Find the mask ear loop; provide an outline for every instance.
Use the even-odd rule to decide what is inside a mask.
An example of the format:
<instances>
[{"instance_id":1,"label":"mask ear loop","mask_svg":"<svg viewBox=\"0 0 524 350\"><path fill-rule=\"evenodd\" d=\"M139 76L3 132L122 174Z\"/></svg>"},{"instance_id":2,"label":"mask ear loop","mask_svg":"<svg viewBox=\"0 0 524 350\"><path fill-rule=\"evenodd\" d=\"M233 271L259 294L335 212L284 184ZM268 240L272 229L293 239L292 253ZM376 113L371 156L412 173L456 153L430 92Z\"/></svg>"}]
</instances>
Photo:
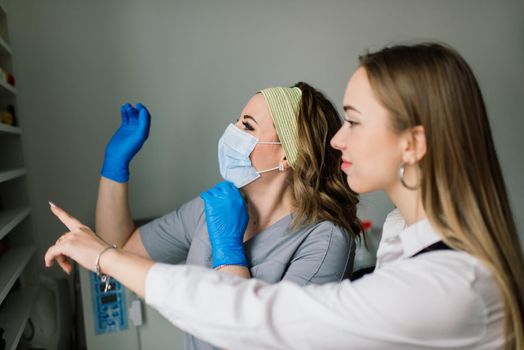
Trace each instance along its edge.
<instances>
[{"instance_id":1,"label":"mask ear loop","mask_svg":"<svg viewBox=\"0 0 524 350\"><path fill-rule=\"evenodd\" d=\"M280 172L284 172L284 167L283 163L280 163L279 166L272 168L260 171L257 171L258 174L260 174L272 171L277 170ZM281 145L282 143L278 141L259 141L256 143L260 144L275 145Z\"/></svg>"},{"instance_id":2,"label":"mask ear loop","mask_svg":"<svg viewBox=\"0 0 524 350\"><path fill-rule=\"evenodd\" d=\"M272 168L260 171L257 171L258 174L260 174L272 171L277 170L280 172L282 172L284 171L284 167L282 163L280 163L279 166Z\"/></svg>"},{"instance_id":3,"label":"mask ear loop","mask_svg":"<svg viewBox=\"0 0 524 350\"><path fill-rule=\"evenodd\" d=\"M275 141L257 141L258 144L262 144L277 145L281 145L281 142Z\"/></svg>"}]
</instances>

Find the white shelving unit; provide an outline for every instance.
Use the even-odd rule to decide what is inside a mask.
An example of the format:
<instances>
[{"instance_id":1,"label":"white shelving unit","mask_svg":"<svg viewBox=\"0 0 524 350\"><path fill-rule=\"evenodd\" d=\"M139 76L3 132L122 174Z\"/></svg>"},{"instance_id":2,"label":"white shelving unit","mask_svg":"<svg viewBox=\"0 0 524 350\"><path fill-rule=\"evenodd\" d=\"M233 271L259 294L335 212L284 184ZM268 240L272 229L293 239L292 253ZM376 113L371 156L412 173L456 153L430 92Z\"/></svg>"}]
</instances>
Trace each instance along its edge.
<instances>
[{"instance_id":1,"label":"white shelving unit","mask_svg":"<svg viewBox=\"0 0 524 350\"><path fill-rule=\"evenodd\" d=\"M38 293L38 283L36 271L35 248L33 241L33 230L30 220L31 210L28 199L26 181L26 172L22 147L23 131L20 125L20 116L18 112L16 89L8 83L0 73L0 111L6 111L8 105L14 106L15 115L15 125L8 125L0 122L0 327L3 331L3 339L0 344L6 343L5 350L15 350L21 346L20 341L34 302ZM9 44L7 21L7 14L0 3L0 68L13 74L12 51Z\"/></svg>"},{"instance_id":2,"label":"white shelving unit","mask_svg":"<svg viewBox=\"0 0 524 350\"><path fill-rule=\"evenodd\" d=\"M2 313L0 313L0 324L2 324L5 331L6 350L16 350L32 307L32 303L30 302L36 298L38 291L37 287L31 287L11 293L8 304L2 307Z\"/></svg>"},{"instance_id":3,"label":"white shelving unit","mask_svg":"<svg viewBox=\"0 0 524 350\"><path fill-rule=\"evenodd\" d=\"M16 89L11 86L5 82L4 81L0 81L0 87L2 91L1 93L5 94L8 93L14 95L16 95Z\"/></svg>"},{"instance_id":4,"label":"white shelving unit","mask_svg":"<svg viewBox=\"0 0 524 350\"><path fill-rule=\"evenodd\" d=\"M0 212L0 240L5 236L12 230L30 214L30 207L21 207L23 208L7 209Z\"/></svg>"},{"instance_id":5,"label":"white shelving unit","mask_svg":"<svg viewBox=\"0 0 524 350\"><path fill-rule=\"evenodd\" d=\"M25 169L21 168L17 169L16 169L4 171L0 172L0 183L8 181L25 175L26 173Z\"/></svg>"},{"instance_id":6,"label":"white shelving unit","mask_svg":"<svg viewBox=\"0 0 524 350\"><path fill-rule=\"evenodd\" d=\"M21 247L19 248L13 248L6 253L2 260L2 264L0 267L0 302L3 302L9 292L16 281L20 276L34 252L34 247Z\"/></svg>"},{"instance_id":7,"label":"white shelving unit","mask_svg":"<svg viewBox=\"0 0 524 350\"><path fill-rule=\"evenodd\" d=\"M0 124L0 134L4 133L9 134L21 134L21 129L17 127L12 126L1 123Z\"/></svg>"}]
</instances>

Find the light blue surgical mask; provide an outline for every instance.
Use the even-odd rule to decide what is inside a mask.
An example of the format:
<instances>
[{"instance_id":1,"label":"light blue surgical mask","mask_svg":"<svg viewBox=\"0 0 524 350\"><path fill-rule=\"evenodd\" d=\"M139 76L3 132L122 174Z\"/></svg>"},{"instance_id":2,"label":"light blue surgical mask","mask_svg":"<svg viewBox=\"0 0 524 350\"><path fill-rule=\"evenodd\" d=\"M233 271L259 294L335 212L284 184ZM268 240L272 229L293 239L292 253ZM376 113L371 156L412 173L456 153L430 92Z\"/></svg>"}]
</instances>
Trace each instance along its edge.
<instances>
[{"instance_id":1,"label":"light blue surgical mask","mask_svg":"<svg viewBox=\"0 0 524 350\"><path fill-rule=\"evenodd\" d=\"M278 142L266 142L260 141L252 135L237 128L234 124L230 124L226 129L224 133L221 137L218 144L218 156L220 173L223 178L234 183L236 187L241 188L259 178L260 174L275 170L283 171L283 165L281 164L274 168L258 171L253 167L249 157L257 144L265 144L278 145L282 143Z\"/></svg>"}]
</instances>

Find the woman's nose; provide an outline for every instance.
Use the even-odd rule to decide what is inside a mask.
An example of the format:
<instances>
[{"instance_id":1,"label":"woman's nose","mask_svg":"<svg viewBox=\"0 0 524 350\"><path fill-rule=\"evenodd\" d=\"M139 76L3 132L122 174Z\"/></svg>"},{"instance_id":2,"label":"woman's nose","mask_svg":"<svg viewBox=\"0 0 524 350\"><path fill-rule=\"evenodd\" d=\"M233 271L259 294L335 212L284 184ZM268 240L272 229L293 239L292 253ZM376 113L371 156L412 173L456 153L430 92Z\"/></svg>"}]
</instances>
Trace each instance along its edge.
<instances>
[{"instance_id":1,"label":"woman's nose","mask_svg":"<svg viewBox=\"0 0 524 350\"><path fill-rule=\"evenodd\" d=\"M333 137L330 141L330 143L331 147L337 150L343 150L344 148L344 146L342 134L342 127Z\"/></svg>"}]
</instances>

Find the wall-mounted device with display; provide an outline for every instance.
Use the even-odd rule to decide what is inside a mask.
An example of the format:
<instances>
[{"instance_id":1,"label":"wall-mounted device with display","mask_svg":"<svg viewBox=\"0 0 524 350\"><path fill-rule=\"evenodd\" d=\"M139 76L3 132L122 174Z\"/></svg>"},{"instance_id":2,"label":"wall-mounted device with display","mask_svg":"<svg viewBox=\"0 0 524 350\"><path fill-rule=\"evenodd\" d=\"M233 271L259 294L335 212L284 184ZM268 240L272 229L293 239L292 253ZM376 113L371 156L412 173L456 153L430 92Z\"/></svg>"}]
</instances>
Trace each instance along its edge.
<instances>
[{"instance_id":1,"label":"wall-mounted device with display","mask_svg":"<svg viewBox=\"0 0 524 350\"><path fill-rule=\"evenodd\" d=\"M125 297L125 293L124 289L119 282L113 279L110 280L110 287L108 291L104 292L106 283L101 281L96 273L91 272L90 275L93 300L94 316L94 328L96 334L102 334L127 330L128 326L127 319Z\"/></svg>"}]
</instances>

